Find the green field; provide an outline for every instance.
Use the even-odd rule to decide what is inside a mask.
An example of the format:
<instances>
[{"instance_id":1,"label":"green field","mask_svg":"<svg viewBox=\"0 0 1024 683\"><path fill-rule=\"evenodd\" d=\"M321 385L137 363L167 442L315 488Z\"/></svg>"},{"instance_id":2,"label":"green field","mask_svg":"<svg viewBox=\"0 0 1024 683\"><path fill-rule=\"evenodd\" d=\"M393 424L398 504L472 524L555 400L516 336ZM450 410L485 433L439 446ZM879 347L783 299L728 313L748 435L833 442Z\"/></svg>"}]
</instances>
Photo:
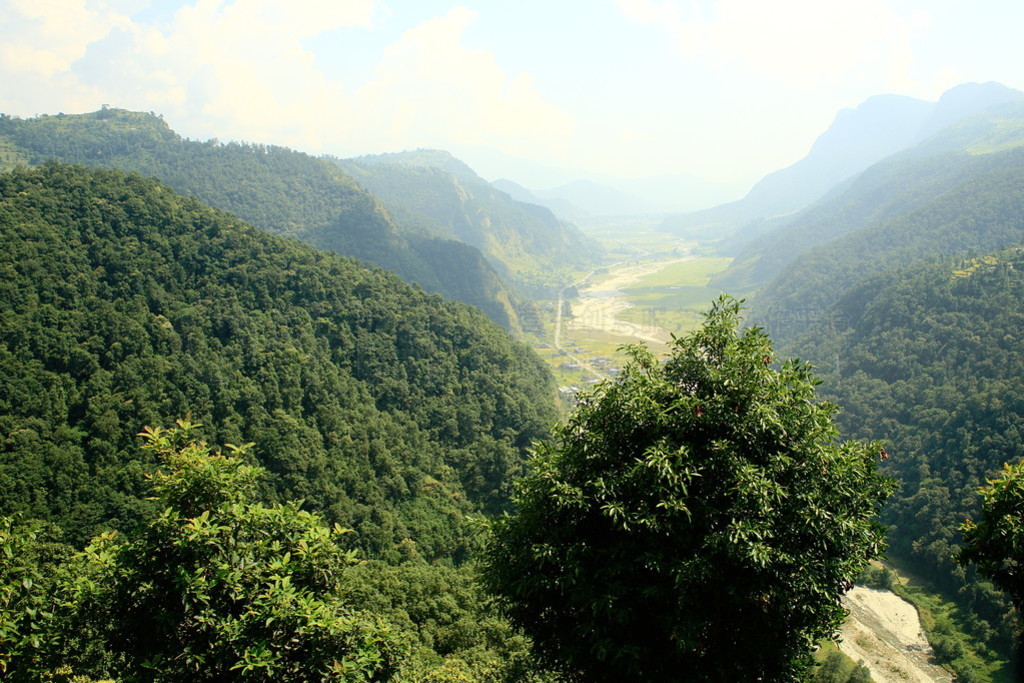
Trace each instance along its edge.
<instances>
[{"instance_id":1,"label":"green field","mask_svg":"<svg viewBox=\"0 0 1024 683\"><path fill-rule=\"evenodd\" d=\"M658 325L677 335L693 330L703 320L702 315L719 294L719 290L706 286L709 279L729 264L730 258L698 256L687 261L672 264L623 290L627 300L634 305L620 316L634 322ZM574 357L587 361L600 357L612 359L611 365L621 367L627 359L622 347L636 340L593 329L570 329L571 317L563 319L562 339L563 353L551 347L551 339L533 339L535 349L551 368L559 386L586 388L594 381L595 375L583 369L570 369L562 366ZM552 306L540 306L547 329L553 329L554 311ZM669 349L668 344L647 344L656 355L664 355ZM608 276L604 273L597 273L595 281ZM604 373L604 368L596 367L599 372ZM662 252L661 256L671 256Z\"/></svg>"},{"instance_id":2,"label":"green field","mask_svg":"<svg viewBox=\"0 0 1024 683\"><path fill-rule=\"evenodd\" d=\"M623 289L627 299L634 306L622 316L632 321L656 324L677 335L693 329L702 321L702 314L722 291L717 288L706 286L711 277L728 266L731 261L728 257L699 256L688 261L673 264L645 278L641 282Z\"/></svg>"}]
</instances>

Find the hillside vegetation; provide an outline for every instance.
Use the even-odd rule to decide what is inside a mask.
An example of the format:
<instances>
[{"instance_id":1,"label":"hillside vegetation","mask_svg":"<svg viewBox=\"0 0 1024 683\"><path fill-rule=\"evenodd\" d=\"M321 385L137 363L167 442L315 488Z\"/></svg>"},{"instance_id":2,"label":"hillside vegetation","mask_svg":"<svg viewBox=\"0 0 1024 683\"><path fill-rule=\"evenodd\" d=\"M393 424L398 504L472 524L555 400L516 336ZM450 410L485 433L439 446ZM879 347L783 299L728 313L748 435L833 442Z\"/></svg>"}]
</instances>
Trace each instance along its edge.
<instances>
[{"instance_id":1,"label":"hillside vegetation","mask_svg":"<svg viewBox=\"0 0 1024 683\"><path fill-rule=\"evenodd\" d=\"M420 151L367 156L334 162L361 185L382 201L399 224L410 229L425 229L435 236L458 240L481 250L503 278L538 296L550 294L551 288L563 282L569 272L593 262L601 252L598 245L571 224L561 221L547 208L515 200L480 177L466 165L445 152L437 150Z\"/></svg>"},{"instance_id":2,"label":"hillside vegetation","mask_svg":"<svg viewBox=\"0 0 1024 683\"><path fill-rule=\"evenodd\" d=\"M532 320L533 308L505 286L477 248L414 227L399 227L377 199L360 188L349 176L327 161L282 147L182 139L154 114L104 108L88 114L44 116L28 119L0 116L0 143L8 145L15 157L37 165L49 159L81 164L119 168L159 178L176 190L231 213L268 232L298 239L317 247L370 262L398 273L405 281L482 308L495 322L513 331L519 331L519 313L525 311Z\"/></svg>"},{"instance_id":3,"label":"hillside vegetation","mask_svg":"<svg viewBox=\"0 0 1024 683\"><path fill-rule=\"evenodd\" d=\"M822 314L848 289L867 276L908 265L918 260L943 255L980 254L1024 241L1024 200L1019 191L1024 178L1024 150L1013 150L990 156L981 172L971 175L929 201L919 203L914 200L894 205L905 209L892 218L867 225L809 251L791 264L759 292L754 303L754 317L761 324L769 326L775 336L783 341L790 340L799 329L790 325L793 311L809 311L817 315Z\"/></svg>"},{"instance_id":4,"label":"hillside vegetation","mask_svg":"<svg viewBox=\"0 0 1024 683\"><path fill-rule=\"evenodd\" d=\"M838 418L846 436L886 440L888 453L886 468L902 485L882 515L890 527L891 553L958 600L971 630L980 641L1007 653L1014 634L1008 602L991 585L959 567L952 558L961 541L959 525L977 512L980 502L976 489L1001 471L1003 464L1024 460L1024 342L1020 333L1024 326L1024 250L1018 247L977 257L933 259L865 279L842 295L831 310L833 320L845 320L845 329L811 329L788 349L814 360L822 368L824 392L845 408Z\"/></svg>"},{"instance_id":5,"label":"hillside vegetation","mask_svg":"<svg viewBox=\"0 0 1024 683\"><path fill-rule=\"evenodd\" d=\"M730 290L747 291L767 284L803 254L852 232L872 229L891 222L981 176L1020 164L1019 148L1024 144L1024 104L1005 104L959 121L913 147L877 163L855 177L832 188L821 200L790 217L776 221L774 229L754 239L741 250L732 266L716 279L715 284Z\"/></svg>"},{"instance_id":6,"label":"hillside vegetation","mask_svg":"<svg viewBox=\"0 0 1024 683\"><path fill-rule=\"evenodd\" d=\"M210 442L259 443L257 456L272 473L273 496L302 499L332 520L359 529L358 544L375 554L392 555L400 542L410 538L424 557L457 557L467 543L461 515L476 509L500 509L506 499L508 477L519 470L526 449L553 421L552 382L539 360L472 309L408 287L389 274L258 231L140 176L55 165L0 176L0 228L3 232L0 314L0 417L4 454L0 470L4 514L20 512L43 519L58 519L76 539L108 525L129 526L143 503L137 486L149 463L138 459L135 435L143 425L167 424L188 412L207 426Z\"/></svg>"},{"instance_id":7,"label":"hillside vegetation","mask_svg":"<svg viewBox=\"0 0 1024 683\"><path fill-rule=\"evenodd\" d=\"M477 542L469 516L505 509L512 477L522 471L528 446L545 436L555 417L553 383L543 363L475 309L405 285L393 274L257 230L151 179L118 171L49 163L0 175L0 473L0 665L25 681L66 671L59 663L101 677L157 667L195 667L215 678L244 655L250 681L287 660L298 667L288 680L304 680L301 647L281 634L294 627L337 670L403 671L409 680L535 680L527 643L487 603L467 563ZM191 439L241 445L240 456L267 469L241 502L228 479L203 464L140 448L139 430L171 424L190 413ZM177 618L180 591L198 621L185 614L175 637L188 640L176 661L155 665L163 643L134 639L145 620ZM161 464L198 492L227 487L197 519L205 497L151 498L150 478ZM293 584L279 583L290 557L266 535L280 534L292 555L322 553L332 567L328 594L295 557ZM247 653L219 651L224 668L204 669L213 654L197 630L206 628L220 648L239 646ZM371 659L339 662L320 630ZM202 609L222 580L236 585ZM326 524L340 524L355 533L326 535ZM232 621L245 596L246 621ZM89 537L102 532L83 554L75 555ZM319 600L305 612L293 600ZM165 585L167 561L175 584ZM206 453L202 444L184 452Z\"/></svg>"}]
</instances>

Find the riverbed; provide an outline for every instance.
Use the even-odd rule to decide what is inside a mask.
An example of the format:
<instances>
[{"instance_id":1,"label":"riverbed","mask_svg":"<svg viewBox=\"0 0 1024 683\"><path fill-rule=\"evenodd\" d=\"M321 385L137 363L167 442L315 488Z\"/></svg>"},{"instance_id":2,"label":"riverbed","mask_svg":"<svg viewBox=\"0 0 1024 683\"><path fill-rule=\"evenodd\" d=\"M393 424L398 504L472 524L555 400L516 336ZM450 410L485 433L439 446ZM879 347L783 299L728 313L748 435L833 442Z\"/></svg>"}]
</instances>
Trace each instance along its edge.
<instances>
[{"instance_id":1,"label":"riverbed","mask_svg":"<svg viewBox=\"0 0 1024 683\"><path fill-rule=\"evenodd\" d=\"M948 671L932 663L933 653L927 641L915 607L890 591L857 586L844 597L844 604L851 613L841 631L843 639L838 648L855 661L862 662L868 668L875 683L932 683L952 680Z\"/></svg>"},{"instance_id":2,"label":"riverbed","mask_svg":"<svg viewBox=\"0 0 1024 683\"><path fill-rule=\"evenodd\" d=\"M567 326L568 330L595 330L622 337L627 341L641 340L649 343L666 344L672 339L670 333L662 327L649 323L628 321L619 316L633 305L627 300L622 288L635 284L671 265L690 260L694 256L685 256L671 259L614 266L605 277L579 291L579 298L571 304L572 318Z\"/></svg>"}]
</instances>

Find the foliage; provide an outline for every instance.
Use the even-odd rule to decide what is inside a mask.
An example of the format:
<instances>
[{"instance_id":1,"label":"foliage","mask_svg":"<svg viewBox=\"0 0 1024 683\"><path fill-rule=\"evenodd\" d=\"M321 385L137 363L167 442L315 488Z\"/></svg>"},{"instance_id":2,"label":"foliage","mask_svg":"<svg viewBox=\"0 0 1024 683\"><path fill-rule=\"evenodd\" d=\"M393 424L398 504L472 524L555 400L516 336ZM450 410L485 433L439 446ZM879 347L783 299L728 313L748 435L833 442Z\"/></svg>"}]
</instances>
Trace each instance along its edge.
<instances>
[{"instance_id":1,"label":"foliage","mask_svg":"<svg viewBox=\"0 0 1024 683\"><path fill-rule=\"evenodd\" d=\"M825 643L815 654L816 665L808 680L812 683L872 683L869 669L862 662L855 662L842 652L833 643Z\"/></svg>"},{"instance_id":2,"label":"foliage","mask_svg":"<svg viewBox=\"0 0 1024 683\"><path fill-rule=\"evenodd\" d=\"M52 617L50 595L54 578L54 568L69 557L70 551L56 540L57 532L52 526L0 516L0 678L14 680L26 664L36 660L40 652L53 645L47 624Z\"/></svg>"},{"instance_id":3,"label":"foliage","mask_svg":"<svg viewBox=\"0 0 1024 683\"><path fill-rule=\"evenodd\" d=\"M472 566L446 567L426 564L420 560L412 559L396 566L378 561L361 562L347 570L345 580L353 605L382 617L404 633L411 645L409 661L402 671L400 679L414 683L429 681L462 681L504 683L538 683L557 680L541 670L530 650L530 641L504 618L480 586Z\"/></svg>"},{"instance_id":4,"label":"foliage","mask_svg":"<svg viewBox=\"0 0 1024 683\"><path fill-rule=\"evenodd\" d=\"M46 115L28 119L0 116L0 146L7 145L34 165L50 160L117 168L157 177L180 192L238 216L262 230L298 239L314 246L371 262L398 273L405 281L482 308L496 323L515 330L515 311L509 299L512 295L478 250L460 242L424 234L422 228L396 225L377 199L362 190L354 181L330 162L279 146L182 139L155 115L109 108L82 115Z\"/></svg>"},{"instance_id":5,"label":"foliage","mask_svg":"<svg viewBox=\"0 0 1024 683\"><path fill-rule=\"evenodd\" d=\"M957 555L958 562L976 564L981 574L990 579L1000 588L1009 594L1019 615L1024 609L1024 461L1014 464L1005 464L1000 477L989 481L989 485L981 488L979 492L982 498L980 517L977 521L967 520L961 527L964 538L964 546Z\"/></svg>"},{"instance_id":6,"label":"foliage","mask_svg":"<svg viewBox=\"0 0 1024 683\"><path fill-rule=\"evenodd\" d=\"M936 656L936 661L951 669L956 673L958 681L1010 681L1017 680L1012 674L1012 664L1005 653L994 650L988 640L994 640L991 627L981 628L978 616L958 604L958 596L937 592L932 584L926 583L916 576L909 577L904 581L900 581L893 585L892 590L903 599L913 604L918 613L923 630Z\"/></svg>"},{"instance_id":7,"label":"foliage","mask_svg":"<svg viewBox=\"0 0 1024 683\"><path fill-rule=\"evenodd\" d=\"M251 501L265 472L248 464L250 445L226 447L228 457L191 438L197 426L185 420L172 430L144 429L147 450L160 453L165 466L150 478L160 503L166 505L129 537L109 532L94 538L84 552L70 558L70 549L46 541L37 527L4 520L3 547L14 549L0 566L4 601L0 608L0 650L7 680L91 681L93 676L116 674L127 680L311 680L310 665L333 670L344 680L365 680L358 668L380 666L379 676L404 681L489 681L495 683L541 683L556 680L540 670L530 653L530 642L495 611L475 580L472 568L426 564L408 540L405 563L392 566L376 560L355 562L355 553L341 547L348 530L326 528L318 517L302 511L294 504L267 506ZM363 648L346 658L338 658L345 648Z\"/></svg>"},{"instance_id":8,"label":"foliage","mask_svg":"<svg viewBox=\"0 0 1024 683\"><path fill-rule=\"evenodd\" d=\"M961 542L960 523L978 509L977 488L998 474L1003 464L1024 459L1024 348L1019 331L1022 325L1021 302L1024 298L1024 253L1018 248L971 258L951 258L929 261L866 279L848 291L828 313L830 318L845 320L845 329L814 329L791 346L820 364L824 381L822 393L845 406L839 425L849 437L885 439L890 456L883 467L902 484L881 517L889 527L891 553L906 562L908 568L952 596L967 615L971 632L985 644L1008 654L1013 641L1008 601L973 569L959 566L953 557Z\"/></svg>"},{"instance_id":9,"label":"foliage","mask_svg":"<svg viewBox=\"0 0 1024 683\"><path fill-rule=\"evenodd\" d=\"M129 530L148 514L143 477L154 461L135 447L135 434L143 424L165 424L192 410L210 442L259 442L261 463L271 474L261 486L273 500L301 499L331 521L356 530L348 542L378 557L401 558L400 543L411 538L425 559L462 562L470 551L466 513L502 509L531 442L544 436L554 416L552 379L540 361L475 310L407 286L389 274L258 231L138 175L54 164L0 175L0 466L0 512L58 522L75 545L105 529Z\"/></svg>"},{"instance_id":10,"label":"foliage","mask_svg":"<svg viewBox=\"0 0 1024 683\"><path fill-rule=\"evenodd\" d=\"M816 639L832 637L845 615L839 597L882 546L882 529L874 519L892 485L875 471L880 449L876 444L836 441L835 406L816 401L810 368L791 360L774 369L771 342L759 329L738 332L739 303L724 297L715 304L701 329L675 341L672 355L661 364L642 348L632 348L632 360L619 380L599 386L558 431L556 445L538 447L530 473L517 488L515 512L494 522L485 556L484 579L512 618L531 636L544 656L582 680L669 680L683 670L695 680L789 680L805 671Z\"/></svg>"},{"instance_id":11,"label":"foliage","mask_svg":"<svg viewBox=\"0 0 1024 683\"><path fill-rule=\"evenodd\" d=\"M145 429L146 448L161 456L165 467L150 478L161 513L146 522L138 535L123 542L113 533L98 535L72 563L58 589L57 615L51 619L51 660L87 675L115 674L129 680L244 680L249 681L390 680L397 669L403 651L393 632L376 618L347 607L341 578L345 567L355 562L354 553L340 547L341 527L327 528L317 516L290 504L266 506L254 500L261 469L244 463L246 447L233 447L227 457L192 439L193 423L180 420L175 430Z\"/></svg>"}]
</instances>

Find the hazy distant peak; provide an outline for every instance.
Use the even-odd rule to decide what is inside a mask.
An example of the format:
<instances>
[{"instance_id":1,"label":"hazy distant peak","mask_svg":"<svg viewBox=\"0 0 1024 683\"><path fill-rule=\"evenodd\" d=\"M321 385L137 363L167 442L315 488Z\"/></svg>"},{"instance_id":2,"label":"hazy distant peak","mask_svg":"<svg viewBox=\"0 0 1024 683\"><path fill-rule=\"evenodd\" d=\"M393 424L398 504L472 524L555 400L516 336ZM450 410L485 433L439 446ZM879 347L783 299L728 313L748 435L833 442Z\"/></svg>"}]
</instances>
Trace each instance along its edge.
<instances>
[{"instance_id":1,"label":"hazy distant peak","mask_svg":"<svg viewBox=\"0 0 1024 683\"><path fill-rule=\"evenodd\" d=\"M894 111L915 109L926 110L932 108L932 103L920 99L902 95L890 94L880 94L868 98L855 107L847 107L840 110L835 117L834 125L856 117L872 117L888 114Z\"/></svg>"},{"instance_id":2,"label":"hazy distant peak","mask_svg":"<svg viewBox=\"0 0 1024 683\"><path fill-rule=\"evenodd\" d=\"M650 210L649 205L641 199L611 186L584 179L578 179L552 189L536 191L534 194L544 199L563 199L593 215L624 215L644 213Z\"/></svg>"},{"instance_id":3,"label":"hazy distant peak","mask_svg":"<svg viewBox=\"0 0 1024 683\"><path fill-rule=\"evenodd\" d=\"M544 207L554 213L559 219L576 224L582 223L591 215L568 200L560 197L540 198L528 189L520 184L508 179L500 178L490 183L494 188L508 195L517 202Z\"/></svg>"},{"instance_id":4,"label":"hazy distant peak","mask_svg":"<svg viewBox=\"0 0 1024 683\"><path fill-rule=\"evenodd\" d=\"M918 139L923 139L955 123L964 118L978 113L995 105L1024 101L1024 93L995 82L986 83L966 83L947 90L934 106L931 116L924 124L919 132Z\"/></svg>"},{"instance_id":5,"label":"hazy distant peak","mask_svg":"<svg viewBox=\"0 0 1024 683\"><path fill-rule=\"evenodd\" d=\"M984 84L970 83L958 86L944 93L938 102L929 102L910 97L889 94L873 96L856 107L840 110L832 123L816 140L806 156L790 166L767 175L758 182L742 200L671 220L665 224L670 231L711 226L720 232L729 232L749 226L762 230L762 221L787 214L809 205L843 182L852 178L879 161L910 148L921 150L921 141L931 138L941 131L941 139L929 145L932 150L966 149L977 141L979 128L969 125L971 118L992 112L993 107L1012 107L1013 103L1024 105L1024 93L993 82ZM998 149L1017 144L1018 126L1013 125L989 135L984 148ZM1018 112L1009 111L1006 118L1020 119ZM958 135L950 135L954 126L962 128ZM993 128L990 120L986 128Z\"/></svg>"},{"instance_id":6,"label":"hazy distant peak","mask_svg":"<svg viewBox=\"0 0 1024 683\"><path fill-rule=\"evenodd\" d=\"M843 157L848 157L854 167L859 167L865 158L880 158L905 146L917 132L933 110L934 104L923 100L899 95L879 95L867 99L855 109L847 108L840 111L829 128L816 139L807 159L822 155L832 156L838 153ZM863 149L865 144L871 144L872 150ZM836 159L830 158L827 163L835 165Z\"/></svg>"}]
</instances>

